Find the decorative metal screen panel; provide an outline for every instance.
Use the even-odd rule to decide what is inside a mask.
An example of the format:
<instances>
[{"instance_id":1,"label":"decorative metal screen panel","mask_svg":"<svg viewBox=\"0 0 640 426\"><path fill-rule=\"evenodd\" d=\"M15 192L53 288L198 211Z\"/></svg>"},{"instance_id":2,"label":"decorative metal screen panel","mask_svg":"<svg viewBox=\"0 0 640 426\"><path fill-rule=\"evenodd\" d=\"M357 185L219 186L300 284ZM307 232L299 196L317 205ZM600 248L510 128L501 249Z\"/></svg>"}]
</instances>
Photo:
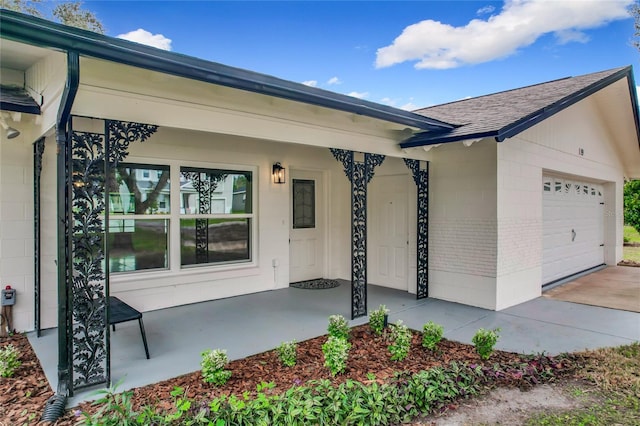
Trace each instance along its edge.
<instances>
[{"instance_id":1,"label":"decorative metal screen panel","mask_svg":"<svg viewBox=\"0 0 640 426\"><path fill-rule=\"evenodd\" d=\"M41 219L41 182L42 162L45 146L45 139L41 138L33 144L34 164L33 172L34 186L34 325L37 337L40 337L41 331L41 303L40 299L41 295Z\"/></svg>"},{"instance_id":2,"label":"decorative metal screen panel","mask_svg":"<svg viewBox=\"0 0 640 426\"><path fill-rule=\"evenodd\" d=\"M106 173L105 152L105 136L101 134L72 131L71 187L72 191L72 220L71 224L72 256L71 261L72 267L71 286L72 314L71 333L73 352L73 389L109 382L108 353L107 344L108 336L107 311L106 302L107 286L103 263L105 258L103 216L105 208L105 177Z\"/></svg>"},{"instance_id":3,"label":"decorative metal screen panel","mask_svg":"<svg viewBox=\"0 0 640 426\"><path fill-rule=\"evenodd\" d=\"M144 141L157 130L157 126L105 120L104 133L83 132L74 130L72 117L70 125L70 164L65 169L64 179L67 183L67 214L70 218L68 231L66 264L69 272L66 278L70 310L67 320L69 327L70 355L72 367L69 386L70 391L111 381L110 380L109 338L108 321L108 276L105 272L105 265L108 260L106 241L108 214L106 208L106 178L114 167L128 155L128 145L134 141Z\"/></svg>"},{"instance_id":4,"label":"decorative metal screen panel","mask_svg":"<svg viewBox=\"0 0 640 426\"><path fill-rule=\"evenodd\" d=\"M426 165L422 169L420 160L404 159L406 166L411 170L413 178L417 188L417 299L428 298L428 204L429 162L422 162Z\"/></svg>"},{"instance_id":5,"label":"decorative metal screen panel","mask_svg":"<svg viewBox=\"0 0 640 426\"><path fill-rule=\"evenodd\" d=\"M334 157L343 164L344 172L351 184L352 192L352 240L351 244L352 260L352 319L367 315L367 219L366 215L367 207L367 185L373 177L375 167L380 166L386 157L382 155L364 153L364 162L355 162L354 152L350 151L332 148L330 150Z\"/></svg>"}]
</instances>

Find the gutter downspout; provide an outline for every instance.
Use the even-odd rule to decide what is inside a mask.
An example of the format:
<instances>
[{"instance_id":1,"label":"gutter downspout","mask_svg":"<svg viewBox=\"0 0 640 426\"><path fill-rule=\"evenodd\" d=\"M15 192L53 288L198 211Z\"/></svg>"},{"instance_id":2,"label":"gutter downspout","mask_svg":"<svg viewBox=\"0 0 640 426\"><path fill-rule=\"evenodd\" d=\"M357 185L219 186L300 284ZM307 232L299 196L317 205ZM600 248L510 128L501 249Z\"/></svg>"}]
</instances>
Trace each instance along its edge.
<instances>
[{"instance_id":1,"label":"gutter downspout","mask_svg":"<svg viewBox=\"0 0 640 426\"><path fill-rule=\"evenodd\" d=\"M56 136L57 148L57 214L58 218L57 227L58 309L58 377L57 392L46 402L42 420L54 422L64 414L67 397L72 395L71 384L71 371L72 365L69 344L71 321L71 301L69 297L69 289L68 280L71 275L69 259L71 255L71 232L66 226L70 226L70 177L68 173L70 165L69 138L69 123L72 106L78 90L80 77L79 62L79 54L74 51L67 51L67 79L62 96L57 118Z\"/></svg>"}]
</instances>

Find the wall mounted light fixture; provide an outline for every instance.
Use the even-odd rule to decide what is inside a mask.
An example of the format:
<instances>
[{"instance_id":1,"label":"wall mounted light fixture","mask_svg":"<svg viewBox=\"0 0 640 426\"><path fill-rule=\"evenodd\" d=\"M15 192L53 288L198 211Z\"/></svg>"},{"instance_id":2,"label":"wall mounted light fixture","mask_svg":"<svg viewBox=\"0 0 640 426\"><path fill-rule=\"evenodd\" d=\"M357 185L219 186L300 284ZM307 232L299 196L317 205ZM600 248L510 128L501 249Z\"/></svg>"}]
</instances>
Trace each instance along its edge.
<instances>
[{"instance_id":1,"label":"wall mounted light fixture","mask_svg":"<svg viewBox=\"0 0 640 426\"><path fill-rule=\"evenodd\" d=\"M7 139L12 139L20 135L20 131L8 125L4 116L0 116L0 126L5 130Z\"/></svg>"},{"instance_id":2,"label":"wall mounted light fixture","mask_svg":"<svg viewBox=\"0 0 640 426\"><path fill-rule=\"evenodd\" d=\"M276 184L284 184L285 182L285 168L283 167L282 166L280 162L277 162L273 164L272 171L273 182Z\"/></svg>"}]
</instances>

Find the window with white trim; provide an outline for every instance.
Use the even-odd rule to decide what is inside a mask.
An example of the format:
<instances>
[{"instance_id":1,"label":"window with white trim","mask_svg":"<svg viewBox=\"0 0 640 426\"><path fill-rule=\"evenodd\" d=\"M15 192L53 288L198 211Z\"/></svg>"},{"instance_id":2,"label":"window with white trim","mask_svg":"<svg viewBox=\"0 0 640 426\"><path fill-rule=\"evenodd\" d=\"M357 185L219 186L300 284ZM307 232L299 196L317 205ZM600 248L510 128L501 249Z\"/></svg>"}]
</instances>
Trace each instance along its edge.
<instances>
[{"instance_id":1,"label":"window with white trim","mask_svg":"<svg viewBox=\"0 0 640 426\"><path fill-rule=\"evenodd\" d=\"M109 217L107 242L109 253L109 269L111 273L164 269L169 267L168 249L170 216L170 171L168 166L121 163L107 179Z\"/></svg>"},{"instance_id":2,"label":"window with white trim","mask_svg":"<svg viewBox=\"0 0 640 426\"><path fill-rule=\"evenodd\" d=\"M247 170L213 169L186 167L180 167L180 241L181 267L187 267L244 262L251 262L251 246L252 222L254 217L252 203L252 172Z\"/></svg>"}]
</instances>

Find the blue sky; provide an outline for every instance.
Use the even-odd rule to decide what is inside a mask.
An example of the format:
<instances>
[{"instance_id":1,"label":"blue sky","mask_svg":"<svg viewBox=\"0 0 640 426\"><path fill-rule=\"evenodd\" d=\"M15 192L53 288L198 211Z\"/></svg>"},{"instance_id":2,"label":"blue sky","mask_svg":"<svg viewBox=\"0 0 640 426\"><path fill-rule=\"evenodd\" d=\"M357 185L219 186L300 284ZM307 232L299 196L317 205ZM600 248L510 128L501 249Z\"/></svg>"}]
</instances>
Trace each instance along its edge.
<instances>
[{"instance_id":1,"label":"blue sky","mask_svg":"<svg viewBox=\"0 0 640 426\"><path fill-rule=\"evenodd\" d=\"M640 53L630 45L634 30L633 19L625 12L630 0L563 0L457 1L321 1L85 1L85 8L94 12L103 23L108 35L124 37L181 53L286 79L406 109L413 109L566 77L628 65L636 66Z\"/></svg>"}]
</instances>

